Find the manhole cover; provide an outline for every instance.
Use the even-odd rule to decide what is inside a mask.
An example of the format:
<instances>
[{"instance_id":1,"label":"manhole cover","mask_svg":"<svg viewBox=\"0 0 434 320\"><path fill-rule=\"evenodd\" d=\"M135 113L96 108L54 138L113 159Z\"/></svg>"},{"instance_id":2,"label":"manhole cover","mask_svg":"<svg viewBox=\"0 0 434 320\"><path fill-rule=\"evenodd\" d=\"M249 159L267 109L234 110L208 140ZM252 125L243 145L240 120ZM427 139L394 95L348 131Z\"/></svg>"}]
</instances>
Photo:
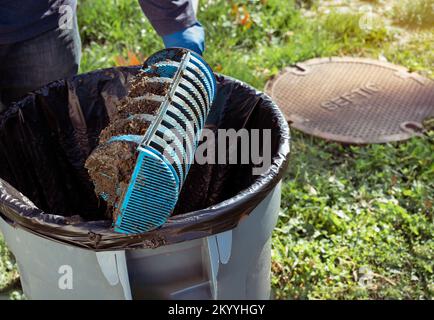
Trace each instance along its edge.
<instances>
[{"instance_id":1,"label":"manhole cover","mask_svg":"<svg viewBox=\"0 0 434 320\"><path fill-rule=\"evenodd\" d=\"M405 68L374 60L349 58L327 58L310 60L296 65L283 71L268 82L265 90L281 108L291 126L309 134L326 139L348 143L378 143L408 139L421 133L423 119L434 116L434 81L425 78L417 74L408 72Z\"/></svg>"}]
</instances>

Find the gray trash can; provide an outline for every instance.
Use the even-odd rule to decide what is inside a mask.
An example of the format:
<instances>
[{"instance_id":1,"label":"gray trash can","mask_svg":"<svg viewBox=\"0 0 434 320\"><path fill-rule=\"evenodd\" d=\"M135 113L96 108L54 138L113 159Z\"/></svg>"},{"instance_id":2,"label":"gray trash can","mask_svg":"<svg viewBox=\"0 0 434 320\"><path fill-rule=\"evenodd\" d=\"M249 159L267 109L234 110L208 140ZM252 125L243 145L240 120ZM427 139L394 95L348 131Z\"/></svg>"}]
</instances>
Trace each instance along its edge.
<instances>
[{"instance_id":1,"label":"gray trash can","mask_svg":"<svg viewBox=\"0 0 434 320\"><path fill-rule=\"evenodd\" d=\"M275 104L265 95L238 81L218 75L218 97L207 123L210 128L224 128L271 129L271 164L259 177L252 174L253 163L241 165L194 165L183 190L174 216L160 228L142 235L127 236L114 233L110 221L104 218L104 204L95 199L89 179L83 165L87 156L96 145L98 134L108 121L107 110L126 93L124 86L129 76L136 73L139 68L114 68L81 75L53 83L31 94L0 116L0 228L7 244L16 258L24 292L29 299L269 299L270 293L271 235L277 221L280 203L280 181L287 165L289 152L289 130L285 120Z\"/></svg>"}]
</instances>

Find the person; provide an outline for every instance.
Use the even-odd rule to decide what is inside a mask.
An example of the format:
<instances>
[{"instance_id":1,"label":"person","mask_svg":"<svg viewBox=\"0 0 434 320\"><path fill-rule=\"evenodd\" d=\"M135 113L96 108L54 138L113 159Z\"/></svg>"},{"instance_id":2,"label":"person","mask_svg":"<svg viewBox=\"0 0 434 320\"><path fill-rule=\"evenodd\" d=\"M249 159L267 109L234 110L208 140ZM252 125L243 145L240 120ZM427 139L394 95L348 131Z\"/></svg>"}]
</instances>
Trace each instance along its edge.
<instances>
[{"instance_id":1,"label":"person","mask_svg":"<svg viewBox=\"0 0 434 320\"><path fill-rule=\"evenodd\" d=\"M77 74L79 68L81 53L81 44L76 14L77 0L0 0L0 112L4 111L14 102L27 93L53 81ZM205 40L204 29L197 20L195 12L195 0L138 0L143 11L156 31L162 37L165 47L182 47L190 49L202 55Z\"/></svg>"}]
</instances>

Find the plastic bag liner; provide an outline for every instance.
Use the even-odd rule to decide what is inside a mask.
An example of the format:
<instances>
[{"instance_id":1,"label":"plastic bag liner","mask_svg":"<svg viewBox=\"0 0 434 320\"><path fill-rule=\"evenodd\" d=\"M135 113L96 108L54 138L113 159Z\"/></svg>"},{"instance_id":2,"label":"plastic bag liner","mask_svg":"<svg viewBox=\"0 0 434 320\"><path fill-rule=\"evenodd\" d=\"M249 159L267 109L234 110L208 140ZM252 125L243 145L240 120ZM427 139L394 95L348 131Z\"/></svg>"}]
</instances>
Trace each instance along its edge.
<instances>
[{"instance_id":1,"label":"plastic bag liner","mask_svg":"<svg viewBox=\"0 0 434 320\"><path fill-rule=\"evenodd\" d=\"M124 235L116 233L111 229L112 221L105 216L105 204L95 196L92 185L84 165L85 160L98 143L98 135L108 122L108 113L113 110L115 103L127 93L125 86L127 80L139 71L139 67L122 67L101 70L54 82L30 94L0 115L0 216L10 224L49 239L96 251L133 248L151 248L204 237L232 229L262 201L281 179L288 164L289 146L289 131L287 123L277 106L264 94L241 82L225 76L217 75L218 85L218 95L206 125L217 133L219 129L271 129L271 142L272 160L271 165L261 176L254 176L252 172L253 164L193 164L173 216L160 228L140 235Z\"/></svg>"}]
</instances>

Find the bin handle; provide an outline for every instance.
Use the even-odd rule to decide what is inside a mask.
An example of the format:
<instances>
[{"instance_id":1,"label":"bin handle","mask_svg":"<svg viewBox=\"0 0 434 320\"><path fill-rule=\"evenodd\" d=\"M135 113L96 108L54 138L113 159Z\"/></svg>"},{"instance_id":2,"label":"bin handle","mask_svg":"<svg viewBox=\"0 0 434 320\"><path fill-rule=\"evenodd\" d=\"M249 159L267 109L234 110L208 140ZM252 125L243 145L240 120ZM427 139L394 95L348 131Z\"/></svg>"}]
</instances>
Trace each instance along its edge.
<instances>
[{"instance_id":1,"label":"bin handle","mask_svg":"<svg viewBox=\"0 0 434 320\"><path fill-rule=\"evenodd\" d=\"M207 271L211 289L211 295L213 300L217 300L218 296L218 280L217 282L219 267L220 263L225 264L229 262L231 254L232 240L232 229L214 236L207 237L206 239L207 257L208 255Z\"/></svg>"},{"instance_id":2,"label":"bin handle","mask_svg":"<svg viewBox=\"0 0 434 320\"><path fill-rule=\"evenodd\" d=\"M232 230L230 230L216 235L216 238L217 242L220 261L223 264L227 264L229 261L231 256L232 238Z\"/></svg>"},{"instance_id":3,"label":"bin handle","mask_svg":"<svg viewBox=\"0 0 434 320\"><path fill-rule=\"evenodd\" d=\"M125 251L105 251L103 252L96 252L96 256L100 267L102 272L110 285L115 286L120 282L123 289L124 295L126 300L132 300L131 290L129 281L127 265L126 260Z\"/></svg>"}]
</instances>

